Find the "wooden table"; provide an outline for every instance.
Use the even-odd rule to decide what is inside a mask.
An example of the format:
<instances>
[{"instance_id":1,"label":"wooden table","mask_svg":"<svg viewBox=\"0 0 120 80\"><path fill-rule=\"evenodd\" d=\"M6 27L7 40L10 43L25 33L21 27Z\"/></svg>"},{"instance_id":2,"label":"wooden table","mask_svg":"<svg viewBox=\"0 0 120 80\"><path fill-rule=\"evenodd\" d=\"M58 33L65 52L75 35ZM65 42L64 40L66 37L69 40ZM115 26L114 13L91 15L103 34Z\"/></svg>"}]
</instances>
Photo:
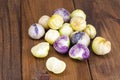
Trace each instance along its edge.
<instances>
[{"instance_id":1,"label":"wooden table","mask_svg":"<svg viewBox=\"0 0 120 80\"><path fill-rule=\"evenodd\" d=\"M48 75L50 76L50 80L120 80L120 49L120 0L0 0L0 80L49 80L47 79L46 79ZM112 49L110 53L107 55L103 56L99 56L95 55L91 50L91 55L88 61L78 61L70 59L68 55L64 56L65 55L60 55L54 50L52 46L51 46L49 54L46 58L42 59L38 59L32 56L30 50L32 46L44 40L34 40L30 39L27 32L30 25L34 23L37 23L39 18L43 15L45 14L51 16L52 13L55 9L63 7L72 12L73 10L78 8L84 10L87 16L87 23L93 24L96 27L97 31L97 36L101 36L111 41L112 45ZM66 62L67 66L66 70L61 74L57 75L54 74L48 71L47 70L45 66L46 61L50 56L54 56ZM43 79L39 79L41 75Z\"/></svg>"}]
</instances>

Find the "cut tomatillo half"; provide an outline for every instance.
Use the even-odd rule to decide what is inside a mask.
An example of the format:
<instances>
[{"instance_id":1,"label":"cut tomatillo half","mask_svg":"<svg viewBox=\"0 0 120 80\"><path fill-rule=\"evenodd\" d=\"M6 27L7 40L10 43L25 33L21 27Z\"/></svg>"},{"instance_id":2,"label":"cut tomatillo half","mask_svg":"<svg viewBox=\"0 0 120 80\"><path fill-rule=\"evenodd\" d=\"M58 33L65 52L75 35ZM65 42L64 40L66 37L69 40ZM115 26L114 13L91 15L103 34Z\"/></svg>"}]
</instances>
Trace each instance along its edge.
<instances>
[{"instance_id":1,"label":"cut tomatillo half","mask_svg":"<svg viewBox=\"0 0 120 80\"><path fill-rule=\"evenodd\" d=\"M43 58L47 56L50 48L49 43L45 42L42 42L36 45L31 48L32 55L38 58Z\"/></svg>"},{"instance_id":2,"label":"cut tomatillo half","mask_svg":"<svg viewBox=\"0 0 120 80\"><path fill-rule=\"evenodd\" d=\"M61 73L65 70L66 66L65 62L55 57L51 57L47 59L49 60L46 61L46 66L48 70L56 74L60 74Z\"/></svg>"}]
</instances>

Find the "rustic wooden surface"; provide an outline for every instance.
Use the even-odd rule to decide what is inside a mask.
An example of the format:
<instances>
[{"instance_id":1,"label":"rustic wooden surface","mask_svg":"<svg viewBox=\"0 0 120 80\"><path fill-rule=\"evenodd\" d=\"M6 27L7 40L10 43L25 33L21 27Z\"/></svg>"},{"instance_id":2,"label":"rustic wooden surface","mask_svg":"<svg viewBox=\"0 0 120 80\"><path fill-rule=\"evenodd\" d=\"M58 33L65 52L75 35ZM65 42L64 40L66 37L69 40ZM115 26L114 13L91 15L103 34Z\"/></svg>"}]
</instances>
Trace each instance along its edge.
<instances>
[{"instance_id":1,"label":"rustic wooden surface","mask_svg":"<svg viewBox=\"0 0 120 80\"><path fill-rule=\"evenodd\" d=\"M120 64L119 60L120 56L119 49L120 51L120 36L119 38L120 32L120 0L0 0L0 80L43 80L39 78L49 78L46 76L50 75L50 80L120 80ZM59 54L54 50L52 46L51 46L49 54L46 58L42 59L38 59L32 56L30 50L32 46L44 40L33 40L28 36L27 31L30 25L34 23L37 23L41 15L48 14L50 17L54 9L60 8L63 7L72 12L73 10L78 8L84 10L87 16L87 23L93 24L96 27L97 31L97 36L102 36L111 41L112 45L112 49L110 53L107 55L103 56L99 56L95 55L91 50L91 55L88 61L78 61L70 59L68 55L64 56ZM50 56L54 56L66 62L67 66L66 70L61 74L57 75L54 74L48 71L45 66L46 61ZM42 79L45 80L49 80L47 79Z\"/></svg>"}]
</instances>

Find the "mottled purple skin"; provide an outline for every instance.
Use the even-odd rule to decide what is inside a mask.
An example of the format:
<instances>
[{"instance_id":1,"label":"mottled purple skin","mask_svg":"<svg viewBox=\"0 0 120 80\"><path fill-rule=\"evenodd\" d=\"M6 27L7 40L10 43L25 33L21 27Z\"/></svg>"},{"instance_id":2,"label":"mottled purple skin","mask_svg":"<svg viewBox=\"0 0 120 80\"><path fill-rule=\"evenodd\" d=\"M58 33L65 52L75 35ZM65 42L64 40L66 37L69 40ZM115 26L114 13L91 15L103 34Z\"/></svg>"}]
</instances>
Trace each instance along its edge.
<instances>
[{"instance_id":1,"label":"mottled purple skin","mask_svg":"<svg viewBox=\"0 0 120 80\"><path fill-rule=\"evenodd\" d=\"M70 19L70 12L63 8L59 8L55 10L54 9L54 14L57 14L63 17L64 22L68 22Z\"/></svg>"},{"instance_id":2,"label":"mottled purple skin","mask_svg":"<svg viewBox=\"0 0 120 80\"><path fill-rule=\"evenodd\" d=\"M54 42L53 46L57 52L62 53L60 54L64 54L68 51L69 47L69 43L70 41L68 36L62 36L60 37ZM68 45L63 44L65 43L68 43Z\"/></svg>"},{"instance_id":3,"label":"mottled purple skin","mask_svg":"<svg viewBox=\"0 0 120 80\"><path fill-rule=\"evenodd\" d=\"M36 24L33 24L36 35L38 35L38 29Z\"/></svg>"},{"instance_id":4,"label":"mottled purple skin","mask_svg":"<svg viewBox=\"0 0 120 80\"><path fill-rule=\"evenodd\" d=\"M82 44L77 43L77 44L72 47L69 51L69 56L74 59L83 60L85 60L89 58L90 54L90 52L88 48ZM84 51L82 54L81 52L82 56L83 57L77 56L75 55L78 54L74 52L78 52L75 50L78 50L79 48L79 51L83 49Z\"/></svg>"},{"instance_id":5,"label":"mottled purple skin","mask_svg":"<svg viewBox=\"0 0 120 80\"><path fill-rule=\"evenodd\" d=\"M71 37L70 38L72 44L76 44L78 41L78 40L82 39L82 37L86 34L84 32L78 31L80 32L73 33Z\"/></svg>"}]
</instances>

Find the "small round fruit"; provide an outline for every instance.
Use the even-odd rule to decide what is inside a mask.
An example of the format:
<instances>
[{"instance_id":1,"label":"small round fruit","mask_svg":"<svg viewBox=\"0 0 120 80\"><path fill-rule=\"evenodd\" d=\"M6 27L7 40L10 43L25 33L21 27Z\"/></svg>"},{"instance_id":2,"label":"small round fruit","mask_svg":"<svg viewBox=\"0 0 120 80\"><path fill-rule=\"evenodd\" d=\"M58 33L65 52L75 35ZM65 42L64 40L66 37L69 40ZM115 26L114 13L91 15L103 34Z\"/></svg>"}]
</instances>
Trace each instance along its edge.
<instances>
[{"instance_id":1,"label":"small round fruit","mask_svg":"<svg viewBox=\"0 0 120 80\"><path fill-rule=\"evenodd\" d=\"M97 37L93 40L92 45L92 49L95 54L99 55L103 55L108 54L111 50L111 42L102 37Z\"/></svg>"},{"instance_id":2,"label":"small round fruit","mask_svg":"<svg viewBox=\"0 0 120 80\"><path fill-rule=\"evenodd\" d=\"M88 59L90 55L90 51L89 50L85 45L77 43L77 44L74 45L69 51L69 56L74 59L80 60L84 60Z\"/></svg>"},{"instance_id":3,"label":"small round fruit","mask_svg":"<svg viewBox=\"0 0 120 80\"><path fill-rule=\"evenodd\" d=\"M41 39L39 38L43 37L44 33L45 35L45 29L42 27L43 26L36 23L34 24L33 24L29 27L28 31L28 35L33 39Z\"/></svg>"},{"instance_id":4,"label":"small round fruit","mask_svg":"<svg viewBox=\"0 0 120 80\"><path fill-rule=\"evenodd\" d=\"M52 44L57 40L60 35L58 31L56 30L50 29L46 32L45 36L45 40L51 44Z\"/></svg>"},{"instance_id":5,"label":"small round fruit","mask_svg":"<svg viewBox=\"0 0 120 80\"><path fill-rule=\"evenodd\" d=\"M88 24L84 30L84 32L88 34L91 39L93 39L96 35L96 30L94 26L90 24Z\"/></svg>"},{"instance_id":6,"label":"small round fruit","mask_svg":"<svg viewBox=\"0 0 120 80\"><path fill-rule=\"evenodd\" d=\"M77 31L81 31L85 29L86 27L86 22L82 17L76 16L71 19L70 24L73 30Z\"/></svg>"},{"instance_id":7,"label":"small round fruit","mask_svg":"<svg viewBox=\"0 0 120 80\"><path fill-rule=\"evenodd\" d=\"M31 48L32 55L38 58L43 58L47 56L50 48L49 43L45 42L42 42L36 45Z\"/></svg>"},{"instance_id":8,"label":"small round fruit","mask_svg":"<svg viewBox=\"0 0 120 80\"><path fill-rule=\"evenodd\" d=\"M63 22L64 22L62 17L60 15L56 14L52 15L48 21L48 26L52 29L58 29L62 26Z\"/></svg>"},{"instance_id":9,"label":"small round fruit","mask_svg":"<svg viewBox=\"0 0 120 80\"><path fill-rule=\"evenodd\" d=\"M88 46L90 42L90 38L89 37L85 32L77 31L75 33L74 31L71 35L70 39L72 44L74 44L78 43L82 44L86 46Z\"/></svg>"},{"instance_id":10,"label":"small round fruit","mask_svg":"<svg viewBox=\"0 0 120 80\"><path fill-rule=\"evenodd\" d=\"M48 21L50 17L48 15L45 15L41 16L38 22L40 24L46 29L49 29L48 25Z\"/></svg>"},{"instance_id":11,"label":"small round fruit","mask_svg":"<svg viewBox=\"0 0 120 80\"><path fill-rule=\"evenodd\" d=\"M53 46L57 52L62 53L60 54L64 54L68 51L70 44L70 42L69 37L64 35L65 36L61 36L54 42Z\"/></svg>"},{"instance_id":12,"label":"small round fruit","mask_svg":"<svg viewBox=\"0 0 120 80\"><path fill-rule=\"evenodd\" d=\"M86 15L83 10L79 9L74 10L71 14L71 18L77 16L82 17L85 21L86 19Z\"/></svg>"},{"instance_id":13,"label":"small round fruit","mask_svg":"<svg viewBox=\"0 0 120 80\"><path fill-rule=\"evenodd\" d=\"M46 62L46 66L48 70L56 74L60 74L61 73L65 70L66 66L65 62L61 60L57 59L59 58L53 57L52 57L48 58L48 60Z\"/></svg>"},{"instance_id":14,"label":"small round fruit","mask_svg":"<svg viewBox=\"0 0 120 80\"><path fill-rule=\"evenodd\" d=\"M69 23L64 23L60 29L59 31L61 35L65 35L70 36L70 35L73 31L72 28Z\"/></svg>"},{"instance_id":15,"label":"small round fruit","mask_svg":"<svg viewBox=\"0 0 120 80\"><path fill-rule=\"evenodd\" d=\"M63 17L64 22L68 22L70 19L70 12L63 8L59 8L55 10L54 9L54 14L57 14Z\"/></svg>"}]
</instances>

